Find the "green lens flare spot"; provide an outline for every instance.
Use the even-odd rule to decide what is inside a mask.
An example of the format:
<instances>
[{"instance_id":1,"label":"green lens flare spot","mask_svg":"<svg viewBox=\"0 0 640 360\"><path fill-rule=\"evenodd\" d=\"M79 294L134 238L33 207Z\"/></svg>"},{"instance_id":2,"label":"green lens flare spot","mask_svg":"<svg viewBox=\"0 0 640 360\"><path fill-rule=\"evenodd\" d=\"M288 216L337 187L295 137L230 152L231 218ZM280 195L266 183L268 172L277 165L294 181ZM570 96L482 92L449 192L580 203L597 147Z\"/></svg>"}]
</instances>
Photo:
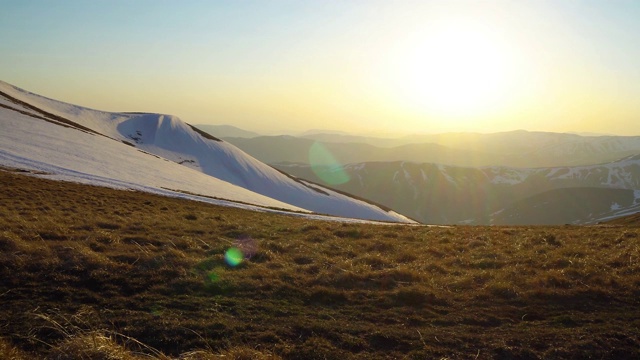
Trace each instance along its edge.
<instances>
[{"instance_id":1,"label":"green lens flare spot","mask_svg":"<svg viewBox=\"0 0 640 360\"><path fill-rule=\"evenodd\" d=\"M219 275L218 276L215 272L211 272L208 274L208 278L210 282L216 282L221 279L220 278Z\"/></svg>"},{"instance_id":2,"label":"green lens flare spot","mask_svg":"<svg viewBox=\"0 0 640 360\"><path fill-rule=\"evenodd\" d=\"M318 142L316 142L309 148L309 161L311 168L315 175L327 184L334 185L344 184L350 180L350 176L345 171L343 167L325 146Z\"/></svg>"},{"instance_id":3,"label":"green lens flare spot","mask_svg":"<svg viewBox=\"0 0 640 360\"><path fill-rule=\"evenodd\" d=\"M240 264L242 261L244 257L242 251L237 248L233 247L229 249L228 249L225 254L225 260L228 265L234 267Z\"/></svg>"}]
</instances>

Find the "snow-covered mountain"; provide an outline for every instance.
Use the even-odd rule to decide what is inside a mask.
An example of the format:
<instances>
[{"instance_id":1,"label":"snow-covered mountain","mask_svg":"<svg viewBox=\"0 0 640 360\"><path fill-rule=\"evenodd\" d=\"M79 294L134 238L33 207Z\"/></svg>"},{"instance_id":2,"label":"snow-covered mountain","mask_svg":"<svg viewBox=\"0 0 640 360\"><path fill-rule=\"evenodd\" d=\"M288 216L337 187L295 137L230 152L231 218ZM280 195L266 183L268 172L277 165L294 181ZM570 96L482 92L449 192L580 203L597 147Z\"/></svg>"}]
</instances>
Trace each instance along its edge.
<instances>
[{"instance_id":1,"label":"snow-covered mountain","mask_svg":"<svg viewBox=\"0 0 640 360\"><path fill-rule=\"evenodd\" d=\"M18 88L0 81L0 165L46 172L57 178L109 186L184 196L199 195L265 207L332 215L351 218L398 222L413 222L406 217L378 206L287 175L255 159L234 146L193 127L171 115L140 113L120 113L99 111L46 98Z\"/></svg>"},{"instance_id":2,"label":"snow-covered mountain","mask_svg":"<svg viewBox=\"0 0 640 360\"><path fill-rule=\"evenodd\" d=\"M405 162L374 162L345 165L344 170L350 180L341 185L333 185L338 189L370 199L426 223L444 224L459 223L488 224L518 223L522 224L545 223L589 223L615 216L640 211L640 163L640 155L634 155L610 163L584 166L540 168L484 167L475 168ZM313 168L305 164L289 164L275 165L280 169L300 177L322 182L324 169ZM572 202L563 204L573 208L564 208L565 216L557 216L554 221L548 217L551 212L543 210L547 205L562 213L563 203L546 201L554 196L565 199L572 198ZM584 213L574 210L578 208L595 210ZM527 208L538 208L539 213ZM566 189L583 189L571 192ZM622 191L608 191L604 190L626 190Z\"/></svg>"}]
</instances>

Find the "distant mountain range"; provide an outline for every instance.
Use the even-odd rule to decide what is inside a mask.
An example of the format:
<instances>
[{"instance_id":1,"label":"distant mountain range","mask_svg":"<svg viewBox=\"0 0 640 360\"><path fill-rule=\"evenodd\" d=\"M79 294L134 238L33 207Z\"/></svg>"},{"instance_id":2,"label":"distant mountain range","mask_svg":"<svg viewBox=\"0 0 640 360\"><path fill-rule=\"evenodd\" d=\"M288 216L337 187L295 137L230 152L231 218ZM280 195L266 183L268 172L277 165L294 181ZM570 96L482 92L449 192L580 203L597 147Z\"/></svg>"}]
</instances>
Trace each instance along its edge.
<instances>
[{"instance_id":1,"label":"distant mountain range","mask_svg":"<svg viewBox=\"0 0 640 360\"><path fill-rule=\"evenodd\" d=\"M640 153L640 136L586 136L564 133L515 131L494 134L454 133L435 135L419 135L397 139L383 139L330 134L318 134L301 137L287 136L260 136L251 138L229 137L221 137L262 161L270 164L284 162L309 163L309 150L314 143L319 142L342 164L369 162L385 162L404 161L420 163L433 163L469 167L494 166L525 167L523 168L588 165L609 162Z\"/></svg>"},{"instance_id":2,"label":"distant mountain range","mask_svg":"<svg viewBox=\"0 0 640 360\"><path fill-rule=\"evenodd\" d=\"M148 113L119 113L99 111L46 98L23 90L0 81L0 166L31 171L53 178L142 191L148 191L173 196L186 197L233 206L245 206L255 210L298 212L300 216L315 217L309 212L352 218L396 222L414 222L399 214L379 206L285 174L257 160L234 146L188 124L174 116Z\"/></svg>"}]
</instances>

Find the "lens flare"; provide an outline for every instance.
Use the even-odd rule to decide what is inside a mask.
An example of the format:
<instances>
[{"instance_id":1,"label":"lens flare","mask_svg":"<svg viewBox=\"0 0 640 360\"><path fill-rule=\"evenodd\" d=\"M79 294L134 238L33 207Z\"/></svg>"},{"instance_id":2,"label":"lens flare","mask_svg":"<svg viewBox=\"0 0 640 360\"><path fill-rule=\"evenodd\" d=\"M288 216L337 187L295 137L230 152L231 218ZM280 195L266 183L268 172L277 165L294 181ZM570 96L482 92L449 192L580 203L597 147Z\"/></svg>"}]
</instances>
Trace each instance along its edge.
<instances>
[{"instance_id":1,"label":"lens flare","mask_svg":"<svg viewBox=\"0 0 640 360\"><path fill-rule=\"evenodd\" d=\"M241 250L237 248L233 247L229 249L228 249L225 254L225 260L228 265L232 267L239 265L242 261L244 257L244 256Z\"/></svg>"},{"instance_id":2,"label":"lens flare","mask_svg":"<svg viewBox=\"0 0 640 360\"><path fill-rule=\"evenodd\" d=\"M313 172L314 172L316 176L326 183L332 185L344 184L350 180L350 176L345 171L343 167L326 148L325 146L318 142L316 142L309 148L309 163Z\"/></svg>"},{"instance_id":3,"label":"lens flare","mask_svg":"<svg viewBox=\"0 0 640 360\"><path fill-rule=\"evenodd\" d=\"M210 282L216 282L220 280L220 279L219 275L214 272L210 272L207 276Z\"/></svg>"}]
</instances>

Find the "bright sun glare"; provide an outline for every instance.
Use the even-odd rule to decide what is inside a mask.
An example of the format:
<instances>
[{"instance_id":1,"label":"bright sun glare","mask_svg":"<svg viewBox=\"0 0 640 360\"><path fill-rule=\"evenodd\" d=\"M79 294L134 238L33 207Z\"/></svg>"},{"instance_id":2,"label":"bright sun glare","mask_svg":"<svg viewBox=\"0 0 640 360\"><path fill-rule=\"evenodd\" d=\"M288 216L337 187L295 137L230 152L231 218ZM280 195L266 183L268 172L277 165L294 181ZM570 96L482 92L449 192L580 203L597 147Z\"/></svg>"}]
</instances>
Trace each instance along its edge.
<instances>
[{"instance_id":1,"label":"bright sun glare","mask_svg":"<svg viewBox=\"0 0 640 360\"><path fill-rule=\"evenodd\" d=\"M404 100L428 113L449 118L473 115L489 111L505 100L509 93L513 65L506 44L487 27L469 23L448 23L432 27L422 33L407 40L398 52L395 75L396 89L400 91Z\"/></svg>"}]
</instances>

